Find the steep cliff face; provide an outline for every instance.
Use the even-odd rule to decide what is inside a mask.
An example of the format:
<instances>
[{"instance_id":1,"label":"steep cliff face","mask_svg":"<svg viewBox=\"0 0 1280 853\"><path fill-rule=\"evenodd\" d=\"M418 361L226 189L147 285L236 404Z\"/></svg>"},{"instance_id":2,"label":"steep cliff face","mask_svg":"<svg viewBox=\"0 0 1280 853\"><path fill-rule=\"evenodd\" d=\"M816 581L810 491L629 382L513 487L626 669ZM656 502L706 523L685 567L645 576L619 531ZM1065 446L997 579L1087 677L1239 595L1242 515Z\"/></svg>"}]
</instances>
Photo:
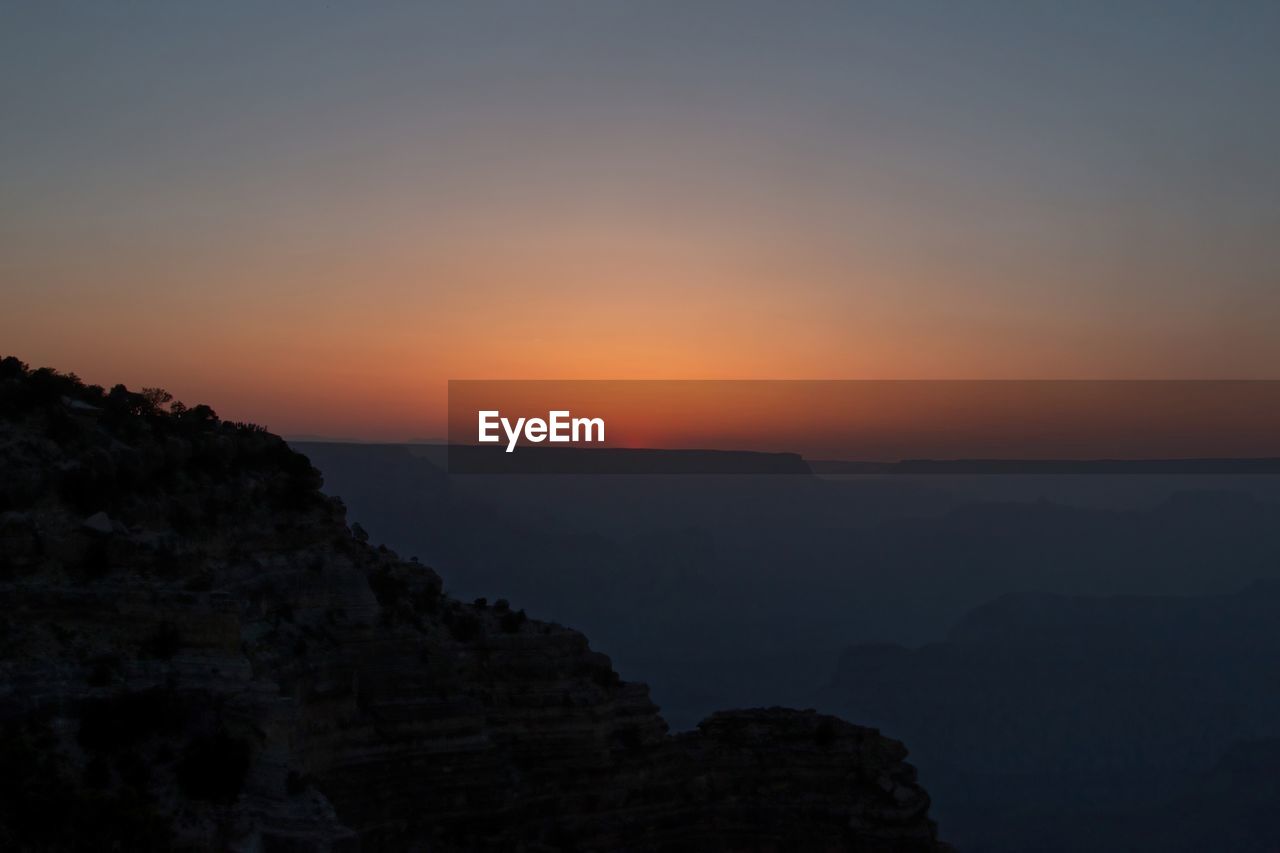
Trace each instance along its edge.
<instances>
[{"instance_id":1,"label":"steep cliff face","mask_svg":"<svg viewBox=\"0 0 1280 853\"><path fill-rule=\"evenodd\" d=\"M900 745L874 731L810 712L775 709L716 713L694 732L671 737L643 685L624 682L579 632L528 618L502 601L463 603L446 596L434 571L368 544L346 526L342 504L319 493L319 473L274 435L119 388L107 393L9 359L0 364L0 836L3 849L484 850L938 850L926 797Z\"/></svg>"}]
</instances>

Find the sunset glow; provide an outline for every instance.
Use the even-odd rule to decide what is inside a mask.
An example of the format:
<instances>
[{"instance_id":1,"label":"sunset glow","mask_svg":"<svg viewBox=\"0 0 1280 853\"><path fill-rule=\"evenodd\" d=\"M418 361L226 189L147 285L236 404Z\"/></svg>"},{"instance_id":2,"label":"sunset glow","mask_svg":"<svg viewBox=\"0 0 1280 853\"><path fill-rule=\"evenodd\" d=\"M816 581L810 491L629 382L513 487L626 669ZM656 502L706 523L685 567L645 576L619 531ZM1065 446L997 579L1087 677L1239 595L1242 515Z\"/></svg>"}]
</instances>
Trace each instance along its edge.
<instances>
[{"instance_id":1,"label":"sunset glow","mask_svg":"<svg viewBox=\"0 0 1280 853\"><path fill-rule=\"evenodd\" d=\"M8 10L0 36L3 210L0 214L1 350L96 381L165 386L182 399L283 432L387 440L443 434L447 379L1275 378L1280 356L1276 193L1280 188L1273 40L1242 5L1199 28L1193 11L1165 29L1112 9L1105 28L1043 9L1020 16L943 6L932 18L831 6L780 21L753 8L607 3L414 8L367 19L348 9L276 4L257 15L232 14L224 4L82 8L76 27L43 3ZM1087 55L1088 61L1045 64L1043 56Z\"/></svg>"}]
</instances>

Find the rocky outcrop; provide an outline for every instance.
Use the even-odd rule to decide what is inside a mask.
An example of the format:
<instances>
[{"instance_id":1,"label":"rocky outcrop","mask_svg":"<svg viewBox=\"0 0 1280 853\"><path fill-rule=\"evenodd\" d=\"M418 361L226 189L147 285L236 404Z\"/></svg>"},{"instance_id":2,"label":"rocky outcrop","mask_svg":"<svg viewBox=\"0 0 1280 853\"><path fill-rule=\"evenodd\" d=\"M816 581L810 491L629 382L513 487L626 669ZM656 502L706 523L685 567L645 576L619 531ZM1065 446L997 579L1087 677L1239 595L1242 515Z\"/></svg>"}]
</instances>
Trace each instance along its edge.
<instances>
[{"instance_id":1,"label":"rocky outcrop","mask_svg":"<svg viewBox=\"0 0 1280 853\"><path fill-rule=\"evenodd\" d=\"M222 422L208 408L169 405L163 394L98 389L9 359L0 364L0 847L5 849L476 850L938 850L928 804L900 745L871 730L810 712L775 709L716 713L694 732L671 737L643 685L624 682L579 632L531 619L503 601L463 603L448 597L433 570L369 545L347 527L341 502L321 495L319 473L278 438L252 426Z\"/></svg>"}]
</instances>

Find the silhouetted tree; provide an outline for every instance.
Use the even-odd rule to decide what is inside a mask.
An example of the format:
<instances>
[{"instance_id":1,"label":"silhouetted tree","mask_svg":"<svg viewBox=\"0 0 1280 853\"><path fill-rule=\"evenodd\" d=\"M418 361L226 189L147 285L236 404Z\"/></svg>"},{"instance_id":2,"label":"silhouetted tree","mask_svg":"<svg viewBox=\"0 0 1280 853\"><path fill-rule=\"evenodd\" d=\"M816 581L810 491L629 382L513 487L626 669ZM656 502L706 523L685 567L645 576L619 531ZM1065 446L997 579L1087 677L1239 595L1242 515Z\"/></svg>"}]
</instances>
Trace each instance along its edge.
<instances>
[{"instance_id":1,"label":"silhouetted tree","mask_svg":"<svg viewBox=\"0 0 1280 853\"><path fill-rule=\"evenodd\" d=\"M143 388L140 394L142 398L151 409L152 413L159 412L163 406L173 401L173 395L161 388L151 387L149 388Z\"/></svg>"}]
</instances>

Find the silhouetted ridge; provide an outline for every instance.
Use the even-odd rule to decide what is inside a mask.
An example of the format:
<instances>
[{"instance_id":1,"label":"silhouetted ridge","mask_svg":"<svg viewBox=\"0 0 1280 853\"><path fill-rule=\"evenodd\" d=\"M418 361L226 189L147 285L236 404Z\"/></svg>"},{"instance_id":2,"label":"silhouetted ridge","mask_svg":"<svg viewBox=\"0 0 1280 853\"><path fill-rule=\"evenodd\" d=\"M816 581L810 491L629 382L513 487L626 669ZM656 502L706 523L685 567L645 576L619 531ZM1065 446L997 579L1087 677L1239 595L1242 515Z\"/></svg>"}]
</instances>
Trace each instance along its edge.
<instances>
[{"instance_id":1,"label":"silhouetted ridge","mask_svg":"<svg viewBox=\"0 0 1280 853\"><path fill-rule=\"evenodd\" d=\"M161 392L86 387L75 378L5 360L0 363L0 589L7 606L0 618L0 847L7 849L515 850L772 850L937 851L928 801L900 744L872 730L809 711L764 709L716 713L693 732L671 737L643 685L625 682L576 631L534 619L506 600L462 602L445 595L434 571L368 544L360 525L346 526L342 502L319 493L320 476L305 458L259 427L222 422L208 407L183 407Z\"/></svg>"}]
</instances>

